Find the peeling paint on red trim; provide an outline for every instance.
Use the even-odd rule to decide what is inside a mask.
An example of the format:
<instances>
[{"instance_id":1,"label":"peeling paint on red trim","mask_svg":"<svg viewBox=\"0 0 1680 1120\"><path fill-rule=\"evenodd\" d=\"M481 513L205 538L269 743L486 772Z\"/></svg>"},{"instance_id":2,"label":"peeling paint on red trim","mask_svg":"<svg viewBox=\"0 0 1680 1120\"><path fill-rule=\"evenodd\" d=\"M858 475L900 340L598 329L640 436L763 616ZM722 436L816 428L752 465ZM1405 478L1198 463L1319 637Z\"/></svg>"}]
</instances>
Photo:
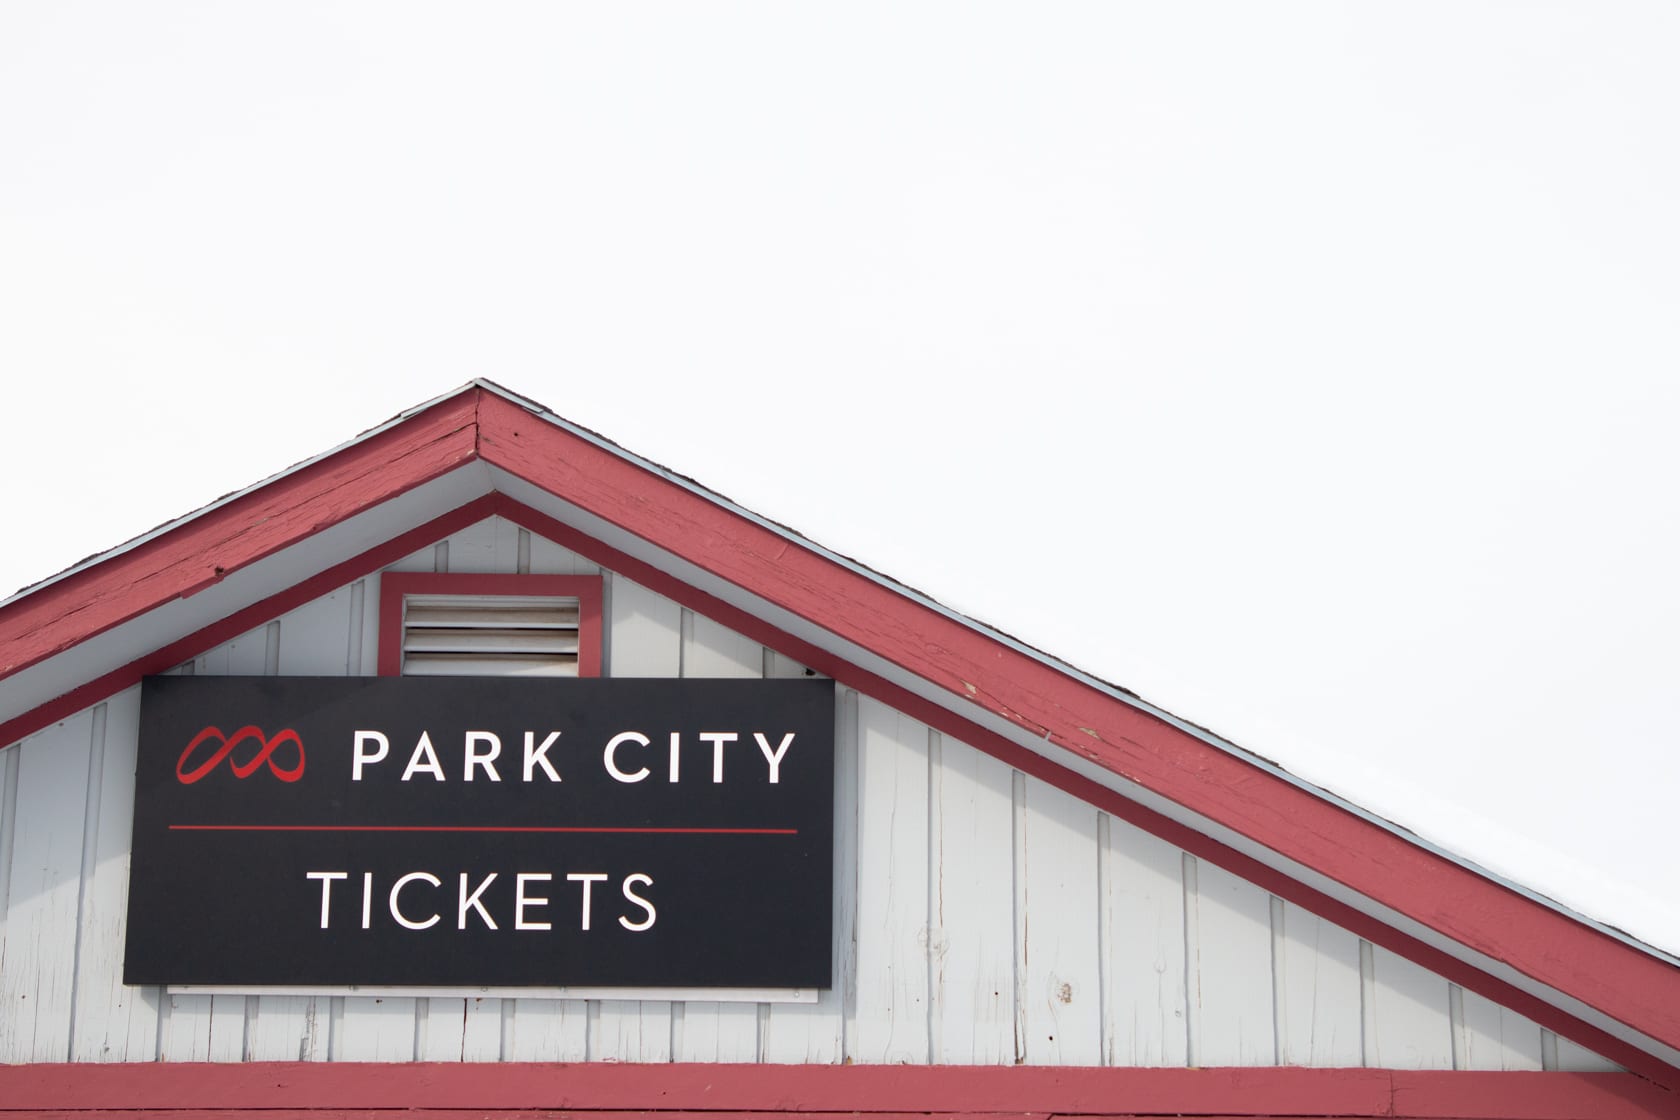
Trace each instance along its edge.
<instances>
[{"instance_id":1,"label":"peeling paint on red trim","mask_svg":"<svg viewBox=\"0 0 1680 1120\"><path fill-rule=\"evenodd\" d=\"M84 568L0 608L0 680L169 601L191 595L258 560L473 460L477 428L473 417L478 389L445 400L405 421L209 511L130 550Z\"/></svg>"},{"instance_id":2,"label":"peeling paint on red trim","mask_svg":"<svg viewBox=\"0 0 1680 1120\"><path fill-rule=\"evenodd\" d=\"M139 682L144 676L164 672L300 605L380 569L423 547L494 514L497 495L485 495L238 611L24 713L0 725L0 745L13 743Z\"/></svg>"}]
</instances>

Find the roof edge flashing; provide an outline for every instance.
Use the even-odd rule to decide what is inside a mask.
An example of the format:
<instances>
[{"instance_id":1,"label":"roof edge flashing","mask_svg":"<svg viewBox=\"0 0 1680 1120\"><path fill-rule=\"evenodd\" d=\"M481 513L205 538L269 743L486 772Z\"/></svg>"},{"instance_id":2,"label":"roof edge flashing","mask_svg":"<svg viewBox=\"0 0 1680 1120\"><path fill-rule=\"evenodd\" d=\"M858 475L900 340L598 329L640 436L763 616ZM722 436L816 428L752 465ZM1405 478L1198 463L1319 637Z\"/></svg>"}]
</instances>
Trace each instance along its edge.
<instances>
[{"instance_id":1,"label":"roof edge flashing","mask_svg":"<svg viewBox=\"0 0 1680 1120\"><path fill-rule=\"evenodd\" d=\"M254 492L306 470L441 404L472 390L493 388L489 383L475 379L413 407L406 409L318 454L308 457L236 490L228 492L197 508L136 535L111 548L90 555L42 579L18 589L0 600L0 612L22 599L106 562L136 550L166 534L231 504Z\"/></svg>"}]
</instances>

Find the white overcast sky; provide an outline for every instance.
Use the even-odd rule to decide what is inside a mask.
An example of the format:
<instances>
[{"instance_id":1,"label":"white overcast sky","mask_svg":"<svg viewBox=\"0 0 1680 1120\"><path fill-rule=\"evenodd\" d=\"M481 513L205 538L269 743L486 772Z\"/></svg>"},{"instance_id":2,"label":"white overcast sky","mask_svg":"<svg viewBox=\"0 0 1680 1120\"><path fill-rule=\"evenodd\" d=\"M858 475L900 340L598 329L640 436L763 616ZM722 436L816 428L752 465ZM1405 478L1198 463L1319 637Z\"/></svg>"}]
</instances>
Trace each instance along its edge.
<instances>
[{"instance_id":1,"label":"white overcast sky","mask_svg":"<svg viewBox=\"0 0 1680 1120\"><path fill-rule=\"evenodd\" d=\"M4 379L1 595L324 449L475 376L488 376L833 547L1262 753L1457 852L1670 950L1680 952L1680 875L1673 866L1680 777L1680 439L1680 7L1665 3L610 4L12 3L0 8L0 373Z\"/></svg>"}]
</instances>

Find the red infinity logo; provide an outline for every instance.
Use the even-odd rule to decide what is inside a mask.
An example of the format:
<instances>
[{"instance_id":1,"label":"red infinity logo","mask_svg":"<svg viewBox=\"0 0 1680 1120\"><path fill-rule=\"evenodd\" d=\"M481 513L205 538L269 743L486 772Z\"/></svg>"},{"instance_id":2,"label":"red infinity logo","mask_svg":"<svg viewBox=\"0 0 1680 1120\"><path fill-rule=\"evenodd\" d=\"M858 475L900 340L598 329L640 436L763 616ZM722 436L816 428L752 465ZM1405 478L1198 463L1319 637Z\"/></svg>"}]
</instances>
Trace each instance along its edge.
<instances>
[{"instance_id":1,"label":"red infinity logo","mask_svg":"<svg viewBox=\"0 0 1680 1120\"><path fill-rule=\"evenodd\" d=\"M223 734L219 728L212 726L204 728L189 743L178 760L176 771L178 779L182 784L193 784L203 778L225 759L229 759L235 748L246 740L255 740L261 747L249 760L242 762L230 760L229 765L236 778L244 779L266 763L272 774L282 782L297 782L304 773L305 761L303 745L295 730L283 729L269 739L260 728L248 725L237 730L231 737ZM297 759L295 768L283 769L273 758L276 749L286 742L296 747ZM188 760L202 743L214 739L222 744L204 761L191 769L187 769Z\"/></svg>"}]
</instances>

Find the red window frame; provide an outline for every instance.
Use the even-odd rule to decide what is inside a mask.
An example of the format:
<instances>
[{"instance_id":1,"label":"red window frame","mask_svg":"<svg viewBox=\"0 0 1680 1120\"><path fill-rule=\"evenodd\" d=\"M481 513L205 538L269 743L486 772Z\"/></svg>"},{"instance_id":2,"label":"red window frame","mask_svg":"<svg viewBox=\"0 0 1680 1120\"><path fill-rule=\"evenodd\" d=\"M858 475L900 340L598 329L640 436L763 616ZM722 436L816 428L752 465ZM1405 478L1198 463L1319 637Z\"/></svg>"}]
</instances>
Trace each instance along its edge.
<instances>
[{"instance_id":1,"label":"red window frame","mask_svg":"<svg viewBox=\"0 0 1680 1120\"><path fill-rule=\"evenodd\" d=\"M381 574L378 632L377 676L397 676L401 674L404 601L408 595L512 596L548 596L577 598L580 607L578 666L579 677L598 677L602 675L602 626L603 578L596 576L509 574L387 572Z\"/></svg>"}]
</instances>

